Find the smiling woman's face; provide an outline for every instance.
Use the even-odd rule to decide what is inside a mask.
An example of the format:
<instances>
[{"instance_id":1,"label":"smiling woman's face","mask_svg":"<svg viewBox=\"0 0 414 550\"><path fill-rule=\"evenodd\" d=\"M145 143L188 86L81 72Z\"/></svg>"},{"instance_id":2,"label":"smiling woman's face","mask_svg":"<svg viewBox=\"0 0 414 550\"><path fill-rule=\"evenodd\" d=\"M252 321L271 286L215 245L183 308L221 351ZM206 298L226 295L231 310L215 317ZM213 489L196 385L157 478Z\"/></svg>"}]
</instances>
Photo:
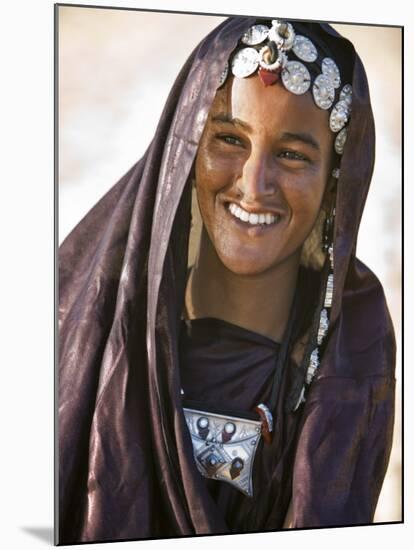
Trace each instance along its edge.
<instances>
[{"instance_id":1,"label":"smiling woman's face","mask_svg":"<svg viewBox=\"0 0 414 550\"><path fill-rule=\"evenodd\" d=\"M200 144L195 165L195 177L198 201L203 222L220 260L231 271L238 274L257 274L277 266L292 257L299 257L302 245L309 234L317 218L330 172L334 135L329 128L328 113L316 107L309 92L297 96L286 90L281 83L266 87L256 75L245 79L232 79L216 94Z\"/></svg>"}]
</instances>

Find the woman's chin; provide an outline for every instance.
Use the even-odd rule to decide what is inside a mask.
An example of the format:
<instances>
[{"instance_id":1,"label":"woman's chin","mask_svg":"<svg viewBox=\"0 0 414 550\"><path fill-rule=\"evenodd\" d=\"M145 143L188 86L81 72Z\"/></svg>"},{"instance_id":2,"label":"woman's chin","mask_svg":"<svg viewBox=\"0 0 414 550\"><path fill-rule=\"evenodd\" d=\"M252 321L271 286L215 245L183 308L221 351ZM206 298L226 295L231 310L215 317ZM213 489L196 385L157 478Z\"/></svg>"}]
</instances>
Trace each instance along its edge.
<instances>
[{"instance_id":1,"label":"woman's chin","mask_svg":"<svg viewBox=\"0 0 414 550\"><path fill-rule=\"evenodd\" d=\"M259 260L251 259L240 258L230 257L220 257L221 261L225 267L235 275L248 276L252 276L259 275L272 267L272 263L263 261L263 258Z\"/></svg>"},{"instance_id":2,"label":"woman's chin","mask_svg":"<svg viewBox=\"0 0 414 550\"><path fill-rule=\"evenodd\" d=\"M273 254L269 257L262 248L262 251L248 249L241 247L233 246L235 247L226 247L216 250L217 255L224 267L235 275L246 276L256 276L271 272L289 269L289 266L297 267L300 263L301 251L301 247L290 250L284 250L279 252L275 250L276 246L273 247ZM230 251L230 253L225 252Z\"/></svg>"}]
</instances>

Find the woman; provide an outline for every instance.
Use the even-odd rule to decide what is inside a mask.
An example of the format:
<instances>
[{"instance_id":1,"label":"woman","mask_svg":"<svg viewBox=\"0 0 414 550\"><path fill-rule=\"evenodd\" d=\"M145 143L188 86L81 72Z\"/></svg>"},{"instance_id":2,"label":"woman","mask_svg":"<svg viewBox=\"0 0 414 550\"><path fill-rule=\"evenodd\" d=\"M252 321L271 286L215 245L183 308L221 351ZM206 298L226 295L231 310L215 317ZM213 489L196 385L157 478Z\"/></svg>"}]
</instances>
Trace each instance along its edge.
<instances>
[{"instance_id":1,"label":"woman","mask_svg":"<svg viewBox=\"0 0 414 550\"><path fill-rule=\"evenodd\" d=\"M207 36L185 64L171 92L153 140L145 155L86 216L60 247L60 286L59 457L60 543L356 524L371 522L388 461L392 435L394 394L394 336L381 286L373 274L355 258L356 237L374 162L374 129L365 72L351 44L328 25L232 17ZM195 263L187 273L192 189L196 195L203 224Z\"/></svg>"}]
</instances>

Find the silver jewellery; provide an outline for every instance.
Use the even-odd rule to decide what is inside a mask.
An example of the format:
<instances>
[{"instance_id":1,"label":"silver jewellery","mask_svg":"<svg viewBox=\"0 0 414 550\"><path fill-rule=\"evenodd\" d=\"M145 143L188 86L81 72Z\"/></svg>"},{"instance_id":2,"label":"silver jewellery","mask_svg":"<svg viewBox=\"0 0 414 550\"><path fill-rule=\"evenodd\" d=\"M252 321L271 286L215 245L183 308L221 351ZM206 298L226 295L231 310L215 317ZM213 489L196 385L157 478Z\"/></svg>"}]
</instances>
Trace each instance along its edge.
<instances>
[{"instance_id":1,"label":"silver jewellery","mask_svg":"<svg viewBox=\"0 0 414 550\"><path fill-rule=\"evenodd\" d=\"M251 47L248 47L238 51L233 59L232 67L232 71L233 75L239 78L244 78L254 73L259 65L259 52L255 49Z\"/></svg>"},{"instance_id":2,"label":"silver jewellery","mask_svg":"<svg viewBox=\"0 0 414 550\"><path fill-rule=\"evenodd\" d=\"M231 416L184 407L183 410L192 441L194 458L199 472L205 477L212 479L224 481L232 485L247 496L253 496L253 487L252 478L253 464L256 452L261 436L262 424L261 420L256 420Z\"/></svg>"},{"instance_id":3,"label":"silver jewellery","mask_svg":"<svg viewBox=\"0 0 414 550\"><path fill-rule=\"evenodd\" d=\"M297 95L301 95L306 92L310 88L311 82L311 78L310 74L308 70L302 63L295 61L290 61L286 63L286 64L282 73L282 80L285 87L288 91Z\"/></svg>"},{"instance_id":4,"label":"silver jewellery","mask_svg":"<svg viewBox=\"0 0 414 550\"><path fill-rule=\"evenodd\" d=\"M322 109L326 110L330 108L334 102L335 94L335 88L332 82L328 76L321 74L316 78L312 88L314 100L317 106Z\"/></svg>"},{"instance_id":5,"label":"silver jewellery","mask_svg":"<svg viewBox=\"0 0 414 550\"><path fill-rule=\"evenodd\" d=\"M316 62L318 55L316 48L312 42L307 38L301 35L297 35L293 45L293 51L298 58L304 61L309 62Z\"/></svg>"},{"instance_id":6,"label":"silver jewellery","mask_svg":"<svg viewBox=\"0 0 414 550\"><path fill-rule=\"evenodd\" d=\"M335 213L335 209L333 209L332 216L328 217L325 222L325 227L323 239L323 245L324 251L329 255L329 266L323 303L319 318L319 322L315 347L311 352L307 369L305 375L305 383L302 389L297 402L293 410L296 411L301 404L305 402L305 393L312 381L320 364L320 351L327 334L329 326L329 319L332 303L334 283L334 267L333 244L333 232Z\"/></svg>"},{"instance_id":7,"label":"silver jewellery","mask_svg":"<svg viewBox=\"0 0 414 550\"><path fill-rule=\"evenodd\" d=\"M339 101L334 107L330 115L330 129L334 132L338 132L344 128L349 119L350 113L350 109L346 101Z\"/></svg>"},{"instance_id":8,"label":"silver jewellery","mask_svg":"<svg viewBox=\"0 0 414 550\"><path fill-rule=\"evenodd\" d=\"M268 35L269 29L266 25L262 25L258 24L253 26L247 31L244 34L241 39L241 42L246 45L251 46L260 44L266 39Z\"/></svg>"},{"instance_id":9,"label":"silver jewellery","mask_svg":"<svg viewBox=\"0 0 414 550\"><path fill-rule=\"evenodd\" d=\"M322 62L322 72L325 76L329 78L335 88L339 88L341 84L340 72L335 62L330 58L324 58Z\"/></svg>"},{"instance_id":10,"label":"silver jewellery","mask_svg":"<svg viewBox=\"0 0 414 550\"><path fill-rule=\"evenodd\" d=\"M204 406L198 407L190 406L195 402L188 401L188 406L183 406L183 411L190 434L192 442L194 458L199 472L205 477L212 479L224 481L232 485L247 496L253 496L253 488L252 475L254 459L259 442L262 435L266 442L270 442L269 434L273 431L273 417L268 407L262 403L255 407L256 414L246 414L242 417L204 410ZM180 394L184 394L183 389Z\"/></svg>"},{"instance_id":11,"label":"silver jewellery","mask_svg":"<svg viewBox=\"0 0 414 550\"><path fill-rule=\"evenodd\" d=\"M335 151L340 155L342 155L347 137L347 128L343 128L338 134L335 140L334 147L335 147Z\"/></svg>"},{"instance_id":12,"label":"silver jewellery","mask_svg":"<svg viewBox=\"0 0 414 550\"><path fill-rule=\"evenodd\" d=\"M272 20L271 27L264 24L257 24L250 27L243 35L240 40L242 47L238 49L231 59L230 67L232 75L238 78L246 78L253 74L257 71L265 86L272 85L280 79L287 90L296 95L302 95L311 89L314 102L320 109L327 110L331 109L329 123L331 131L338 134L334 143L335 152L339 155L343 154L347 136L346 126L349 121L352 108L352 88L350 84L346 84L341 88L341 75L337 65L333 59L319 55L316 47L308 37L296 34L294 27L291 23L280 20ZM322 57L319 63L321 73L312 81L310 72L305 63L317 63L318 57ZM224 84L230 72L228 63L219 80L219 88ZM335 102L338 91L340 95Z\"/></svg>"}]
</instances>

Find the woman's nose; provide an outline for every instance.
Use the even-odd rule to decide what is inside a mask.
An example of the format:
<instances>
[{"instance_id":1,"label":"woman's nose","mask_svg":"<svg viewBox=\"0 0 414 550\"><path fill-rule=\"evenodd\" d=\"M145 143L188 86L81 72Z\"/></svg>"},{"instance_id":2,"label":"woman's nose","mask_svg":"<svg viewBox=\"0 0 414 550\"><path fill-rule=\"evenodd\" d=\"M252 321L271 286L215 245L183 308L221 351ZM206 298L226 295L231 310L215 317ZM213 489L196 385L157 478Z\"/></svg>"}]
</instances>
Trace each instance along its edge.
<instances>
[{"instance_id":1,"label":"woman's nose","mask_svg":"<svg viewBox=\"0 0 414 550\"><path fill-rule=\"evenodd\" d=\"M265 152L257 151L252 151L248 158L244 163L242 173L237 183L237 185L242 195L244 202L249 203L260 203L263 199L276 193L275 168L271 156Z\"/></svg>"}]
</instances>

